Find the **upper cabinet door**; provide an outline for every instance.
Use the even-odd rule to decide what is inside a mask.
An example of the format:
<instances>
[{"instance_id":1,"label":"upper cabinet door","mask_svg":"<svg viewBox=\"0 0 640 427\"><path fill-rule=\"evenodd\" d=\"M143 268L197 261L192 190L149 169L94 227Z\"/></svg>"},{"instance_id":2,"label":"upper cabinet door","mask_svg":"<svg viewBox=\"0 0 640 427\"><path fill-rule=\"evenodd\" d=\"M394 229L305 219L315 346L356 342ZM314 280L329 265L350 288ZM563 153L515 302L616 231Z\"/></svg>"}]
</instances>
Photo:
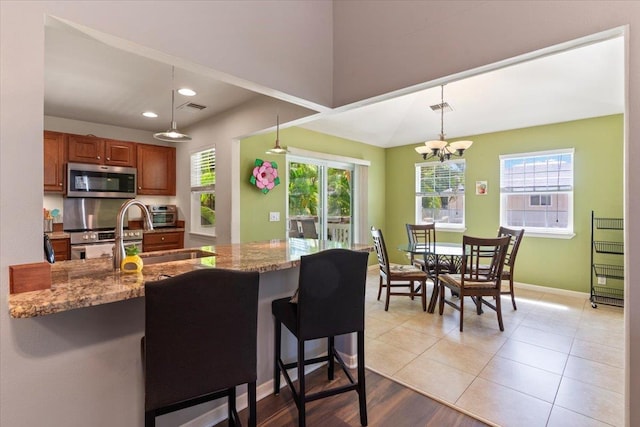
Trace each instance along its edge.
<instances>
[{"instance_id":1,"label":"upper cabinet door","mask_svg":"<svg viewBox=\"0 0 640 427\"><path fill-rule=\"evenodd\" d=\"M105 154L104 164L108 165L117 166L136 167L136 143L123 141L111 140L104 140Z\"/></svg>"},{"instance_id":2,"label":"upper cabinet door","mask_svg":"<svg viewBox=\"0 0 640 427\"><path fill-rule=\"evenodd\" d=\"M66 152L66 135L62 133L49 131L44 131L44 140L43 144L44 148L44 191L48 192L65 193L65 174Z\"/></svg>"},{"instance_id":3,"label":"upper cabinet door","mask_svg":"<svg viewBox=\"0 0 640 427\"><path fill-rule=\"evenodd\" d=\"M137 193L140 195L176 195L176 151L175 147L171 147L142 144L137 144L137 171L138 189Z\"/></svg>"},{"instance_id":4,"label":"upper cabinet door","mask_svg":"<svg viewBox=\"0 0 640 427\"><path fill-rule=\"evenodd\" d=\"M104 164L104 140L94 136L85 136L68 134L68 161L81 163Z\"/></svg>"}]
</instances>

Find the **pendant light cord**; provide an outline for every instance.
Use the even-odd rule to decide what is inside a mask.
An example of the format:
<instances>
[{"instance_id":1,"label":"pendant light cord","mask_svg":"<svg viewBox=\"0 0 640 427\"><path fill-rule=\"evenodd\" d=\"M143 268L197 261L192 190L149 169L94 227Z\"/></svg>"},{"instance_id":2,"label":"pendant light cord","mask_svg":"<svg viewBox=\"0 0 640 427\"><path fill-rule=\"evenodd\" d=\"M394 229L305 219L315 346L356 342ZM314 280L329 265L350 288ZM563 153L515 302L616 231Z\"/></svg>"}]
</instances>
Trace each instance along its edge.
<instances>
[{"instance_id":1,"label":"pendant light cord","mask_svg":"<svg viewBox=\"0 0 640 427\"><path fill-rule=\"evenodd\" d=\"M175 100L175 66L172 66L172 99L171 124L172 129L174 126L174 120Z\"/></svg>"},{"instance_id":2,"label":"pendant light cord","mask_svg":"<svg viewBox=\"0 0 640 427\"><path fill-rule=\"evenodd\" d=\"M441 102L440 106L441 112L441 129L440 140L444 141L444 127L443 123L444 123L443 119L444 113L444 100L443 95L444 89L444 85L441 85Z\"/></svg>"}]
</instances>

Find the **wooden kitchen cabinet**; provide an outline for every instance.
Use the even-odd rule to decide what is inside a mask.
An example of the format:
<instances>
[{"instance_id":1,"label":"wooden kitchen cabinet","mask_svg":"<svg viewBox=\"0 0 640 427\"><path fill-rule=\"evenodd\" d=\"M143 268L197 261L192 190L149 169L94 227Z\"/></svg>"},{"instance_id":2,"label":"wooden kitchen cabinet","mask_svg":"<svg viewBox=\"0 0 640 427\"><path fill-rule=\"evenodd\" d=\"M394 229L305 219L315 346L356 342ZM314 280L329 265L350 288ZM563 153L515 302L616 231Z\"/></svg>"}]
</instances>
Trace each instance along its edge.
<instances>
[{"instance_id":1,"label":"wooden kitchen cabinet","mask_svg":"<svg viewBox=\"0 0 640 427\"><path fill-rule=\"evenodd\" d=\"M143 252L149 252L162 250L181 249L184 247L184 231L169 231L167 232L161 232L145 233L143 237Z\"/></svg>"},{"instance_id":2,"label":"wooden kitchen cabinet","mask_svg":"<svg viewBox=\"0 0 640 427\"><path fill-rule=\"evenodd\" d=\"M176 151L175 147L160 146L145 144L137 144L137 165L138 195L176 195Z\"/></svg>"},{"instance_id":3,"label":"wooden kitchen cabinet","mask_svg":"<svg viewBox=\"0 0 640 427\"><path fill-rule=\"evenodd\" d=\"M51 239L51 241L55 256L55 261L63 261L71 259L70 250L70 238L64 238L62 239Z\"/></svg>"},{"instance_id":4,"label":"wooden kitchen cabinet","mask_svg":"<svg viewBox=\"0 0 640 427\"><path fill-rule=\"evenodd\" d=\"M105 140L105 164L108 165L117 166L136 167L136 160L137 154L136 147L136 143L132 142L115 140Z\"/></svg>"},{"instance_id":5,"label":"wooden kitchen cabinet","mask_svg":"<svg viewBox=\"0 0 640 427\"><path fill-rule=\"evenodd\" d=\"M66 148L66 135L63 133L48 131L44 131L44 138L43 142L44 150L44 171L43 175L44 187L45 192L65 193L65 167L67 151Z\"/></svg>"},{"instance_id":6,"label":"wooden kitchen cabinet","mask_svg":"<svg viewBox=\"0 0 640 427\"><path fill-rule=\"evenodd\" d=\"M68 134L68 161L71 162L132 167L136 167L136 145L134 142L111 140L89 135L88 136Z\"/></svg>"}]
</instances>

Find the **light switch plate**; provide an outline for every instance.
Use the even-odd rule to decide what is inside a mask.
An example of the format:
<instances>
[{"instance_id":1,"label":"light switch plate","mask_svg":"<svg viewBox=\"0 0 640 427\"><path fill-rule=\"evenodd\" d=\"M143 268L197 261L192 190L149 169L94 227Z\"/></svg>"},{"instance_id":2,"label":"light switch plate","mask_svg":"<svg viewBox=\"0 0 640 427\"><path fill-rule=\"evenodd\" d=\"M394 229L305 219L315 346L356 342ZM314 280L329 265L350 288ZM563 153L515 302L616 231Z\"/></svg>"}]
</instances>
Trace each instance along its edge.
<instances>
[{"instance_id":1,"label":"light switch plate","mask_svg":"<svg viewBox=\"0 0 640 427\"><path fill-rule=\"evenodd\" d=\"M276 222L280 221L280 212L270 212L269 215L269 221L272 222Z\"/></svg>"}]
</instances>

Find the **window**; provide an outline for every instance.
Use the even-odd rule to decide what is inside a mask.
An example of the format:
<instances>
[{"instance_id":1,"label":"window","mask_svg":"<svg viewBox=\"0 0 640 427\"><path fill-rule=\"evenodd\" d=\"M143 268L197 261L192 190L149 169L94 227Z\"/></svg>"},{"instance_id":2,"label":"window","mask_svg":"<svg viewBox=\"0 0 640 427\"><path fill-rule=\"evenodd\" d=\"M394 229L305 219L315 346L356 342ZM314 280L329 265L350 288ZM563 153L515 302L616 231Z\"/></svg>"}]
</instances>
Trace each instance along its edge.
<instances>
[{"instance_id":1,"label":"window","mask_svg":"<svg viewBox=\"0 0 640 427\"><path fill-rule=\"evenodd\" d=\"M416 165L416 205L415 220L417 224L435 222L439 228L464 228L465 199L464 195L465 169L465 160L457 160L455 161L421 163Z\"/></svg>"},{"instance_id":2,"label":"window","mask_svg":"<svg viewBox=\"0 0 640 427\"><path fill-rule=\"evenodd\" d=\"M573 233L573 167L574 149L569 149L552 151L500 156L501 225L508 227L515 227L524 228L534 233L569 235Z\"/></svg>"},{"instance_id":3,"label":"window","mask_svg":"<svg viewBox=\"0 0 640 427\"><path fill-rule=\"evenodd\" d=\"M191 233L201 234L215 237L215 148L197 152L191 155L191 220L190 229Z\"/></svg>"}]
</instances>

